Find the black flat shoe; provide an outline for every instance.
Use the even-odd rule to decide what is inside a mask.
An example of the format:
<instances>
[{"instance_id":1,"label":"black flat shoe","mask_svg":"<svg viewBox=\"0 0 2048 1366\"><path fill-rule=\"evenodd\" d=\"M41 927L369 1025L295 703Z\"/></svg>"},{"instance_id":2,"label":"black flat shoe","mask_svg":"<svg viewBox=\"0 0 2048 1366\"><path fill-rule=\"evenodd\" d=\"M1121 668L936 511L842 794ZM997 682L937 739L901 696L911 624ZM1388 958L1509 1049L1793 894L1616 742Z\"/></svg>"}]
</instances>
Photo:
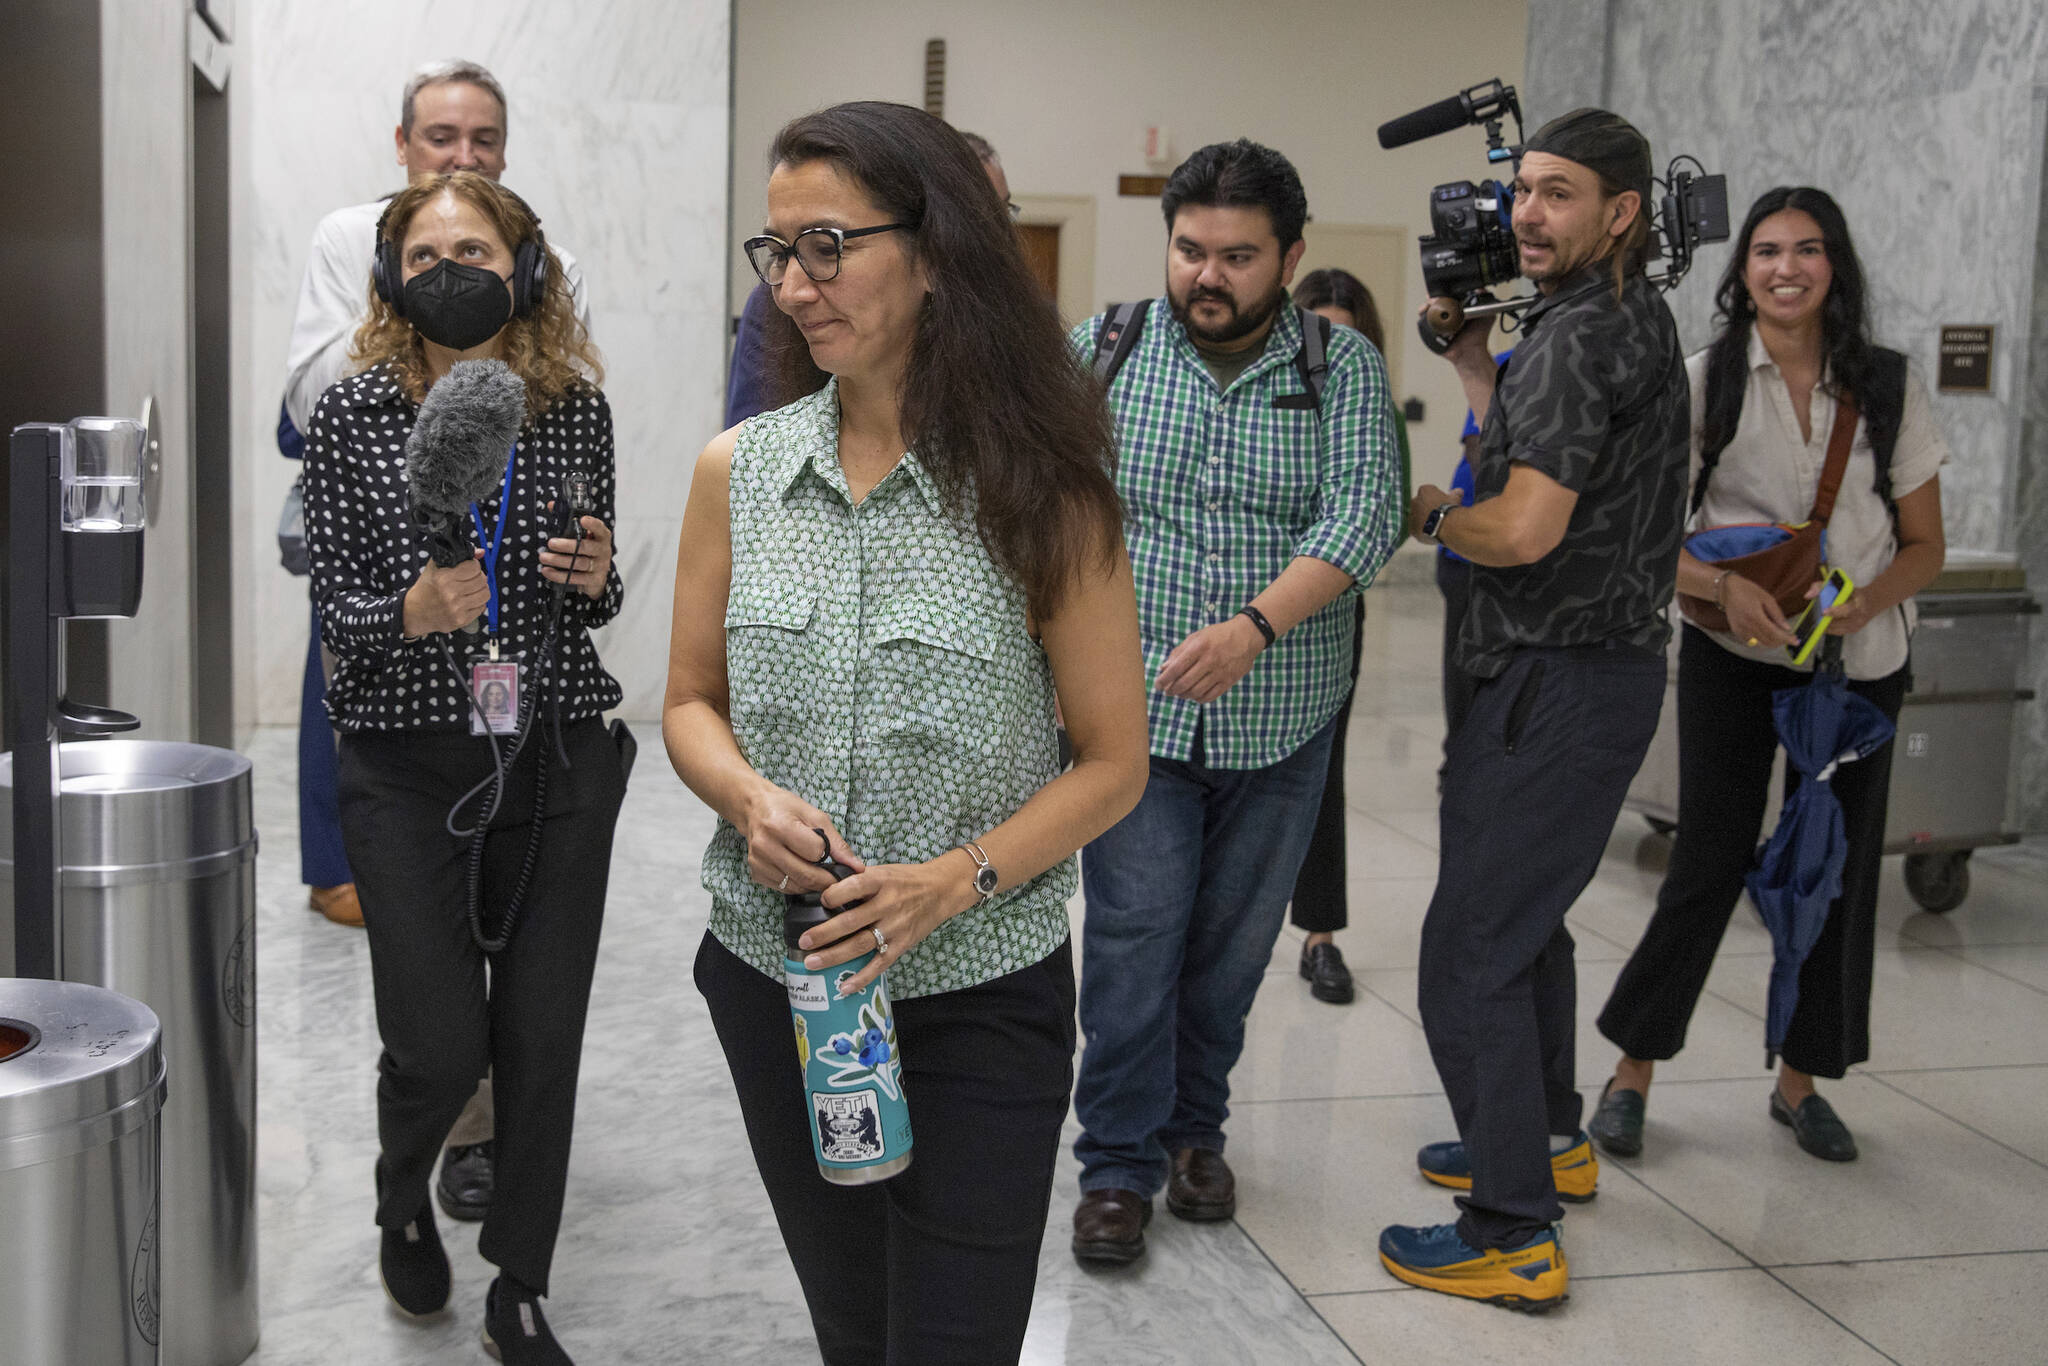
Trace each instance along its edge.
<instances>
[{"instance_id":1,"label":"black flat shoe","mask_svg":"<svg viewBox=\"0 0 2048 1366\"><path fill-rule=\"evenodd\" d=\"M1617 1090L1612 1076L1604 1087L1593 1118L1586 1124L1587 1132L1602 1150L1615 1156L1632 1157L1640 1155L1647 1097L1629 1088Z\"/></svg>"},{"instance_id":2,"label":"black flat shoe","mask_svg":"<svg viewBox=\"0 0 2048 1366\"><path fill-rule=\"evenodd\" d=\"M1800 1147L1813 1156L1832 1162L1847 1162L1857 1159L1858 1150L1852 1135L1826 1100L1817 1094L1809 1095L1796 1109L1789 1104L1774 1084L1770 1099L1770 1114L1778 1122L1792 1128Z\"/></svg>"},{"instance_id":3,"label":"black flat shoe","mask_svg":"<svg viewBox=\"0 0 2048 1366\"><path fill-rule=\"evenodd\" d=\"M510 1289L502 1276L493 1281L487 1293L486 1316L481 1335L482 1346L488 1355L511 1366L573 1366L573 1362L553 1336L542 1313L538 1297L528 1292Z\"/></svg>"},{"instance_id":4,"label":"black flat shoe","mask_svg":"<svg viewBox=\"0 0 2048 1366\"><path fill-rule=\"evenodd\" d=\"M400 1228L382 1228L379 1261L380 1280L393 1306L408 1317L419 1318L438 1313L447 1307L452 1287L452 1272L433 1217L431 1204L424 1204L414 1220ZM376 1183L381 1198L383 1183L380 1163Z\"/></svg>"},{"instance_id":5,"label":"black flat shoe","mask_svg":"<svg viewBox=\"0 0 2048 1366\"><path fill-rule=\"evenodd\" d=\"M1353 977L1343 959L1341 952L1333 942L1303 948L1299 966L1299 975L1310 982L1312 997L1333 1004L1350 1003L1354 998Z\"/></svg>"},{"instance_id":6,"label":"black flat shoe","mask_svg":"<svg viewBox=\"0 0 2048 1366\"><path fill-rule=\"evenodd\" d=\"M444 1151L435 1188L436 1199L444 1213L456 1220L471 1222L483 1220L489 1211L494 1188L494 1149L490 1141L472 1145L452 1145Z\"/></svg>"}]
</instances>

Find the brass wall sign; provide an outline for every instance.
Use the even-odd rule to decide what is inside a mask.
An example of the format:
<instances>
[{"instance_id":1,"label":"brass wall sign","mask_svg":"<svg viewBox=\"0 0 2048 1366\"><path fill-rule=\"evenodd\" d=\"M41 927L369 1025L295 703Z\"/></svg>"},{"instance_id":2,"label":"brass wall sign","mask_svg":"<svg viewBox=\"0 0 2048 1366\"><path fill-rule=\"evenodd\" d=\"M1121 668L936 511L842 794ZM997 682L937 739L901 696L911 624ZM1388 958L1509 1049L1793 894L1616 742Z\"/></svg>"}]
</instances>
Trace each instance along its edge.
<instances>
[{"instance_id":1,"label":"brass wall sign","mask_svg":"<svg viewBox=\"0 0 2048 1366\"><path fill-rule=\"evenodd\" d=\"M1992 387L1995 327L1991 325L1944 325L1940 331L1938 389L1947 392L1971 392L1988 393Z\"/></svg>"}]
</instances>

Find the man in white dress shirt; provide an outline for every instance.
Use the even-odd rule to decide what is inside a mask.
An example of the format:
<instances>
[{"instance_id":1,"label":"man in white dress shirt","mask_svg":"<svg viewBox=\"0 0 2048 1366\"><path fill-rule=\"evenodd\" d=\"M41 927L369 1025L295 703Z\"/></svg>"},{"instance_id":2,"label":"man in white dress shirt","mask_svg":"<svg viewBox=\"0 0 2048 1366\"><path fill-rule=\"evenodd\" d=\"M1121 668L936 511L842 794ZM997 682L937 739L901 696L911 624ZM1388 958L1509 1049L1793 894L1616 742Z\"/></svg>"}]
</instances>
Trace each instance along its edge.
<instances>
[{"instance_id":1,"label":"man in white dress shirt","mask_svg":"<svg viewBox=\"0 0 2048 1366\"><path fill-rule=\"evenodd\" d=\"M353 336L368 310L376 228L389 196L329 212L315 228L293 324L284 399L292 446L297 444L322 393L347 372ZM499 181L506 166L507 106L500 82L481 64L459 59L432 62L418 69L406 83L394 139L397 161L411 180L456 171L472 171ZM317 692L324 692L323 668L309 661L301 726L319 733L301 738L301 803L310 815L301 824L311 908L342 924L362 925L360 905L341 861L334 766L329 760L334 743ZM488 1210L492 1187L492 1113L487 1079L450 1133L435 1193L449 1217L480 1221ZM586 291L576 260L552 241L580 322L589 327ZM319 871L318 849L334 851ZM311 651L319 652L316 614Z\"/></svg>"},{"instance_id":2,"label":"man in white dress shirt","mask_svg":"<svg viewBox=\"0 0 2048 1366\"><path fill-rule=\"evenodd\" d=\"M286 381L285 406L294 426L303 433L320 394L345 373L352 336L367 310L375 228L387 200L379 199L333 211L315 229L294 320ZM411 180L452 171L472 171L500 181L506 164L507 111L502 87L486 68L470 61L434 61L418 70L407 83L394 136L396 160ZM575 259L551 239L580 320L589 327L587 296Z\"/></svg>"}]
</instances>

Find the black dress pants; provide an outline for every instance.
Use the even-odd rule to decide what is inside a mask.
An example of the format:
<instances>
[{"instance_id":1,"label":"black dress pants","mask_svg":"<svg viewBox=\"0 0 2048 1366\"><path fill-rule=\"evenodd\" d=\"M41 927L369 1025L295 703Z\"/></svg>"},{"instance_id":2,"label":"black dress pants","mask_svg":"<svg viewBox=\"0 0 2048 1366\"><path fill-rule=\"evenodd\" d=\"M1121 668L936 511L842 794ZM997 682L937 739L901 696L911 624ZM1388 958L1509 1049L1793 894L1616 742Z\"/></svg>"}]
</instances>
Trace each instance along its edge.
<instances>
[{"instance_id":1,"label":"black dress pants","mask_svg":"<svg viewBox=\"0 0 2048 1366\"><path fill-rule=\"evenodd\" d=\"M1072 1074L1075 1033L1075 984L1069 943L1031 966L974 987L894 1002L913 1137L911 1165L884 1183L845 1187L824 1180L816 1164L785 985L747 964L707 934L696 958L695 975L730 1066L755 1161L801 1284L826 1366L979 1366L1017 1362L1026 1331Z\"/></svg>"},{"instance_id":2,"label":"black dress pants","mask_svg":"<svg viewBox=\"0 0 2048 1366\"><path fill-rule=\"evenodd\" d=\"M1668 1060L1683 1048L1687 1028L1760 842L1774 756L1779 746L1772 715L1773 692L1807 685L1811 675L1737 656L1688 624L1681 645L1678 705L1679 749L1678 831L1655 912L1598 1020L1599 1031L1632 1058ZM1786 1064L1813 1075L1836 1079L1869 1055L1869 1007L1879 881L1893 747L1889 742L1873 754L1838 768L1831 782L1842 808L1848 851L1840 895L1800 973L1798 1001L1780 1053ZM1908 684L1905 669L1879 680L1849 683L1851 691L1873 701L1895 721ZM1787 798L1798 785L1798 774L1788 770Z\"/></svg>"},{"instance_id":3,"label":"black dress pants","mask_svg":"<svg viewBox=\"0 0 2048 1366\"><path fill-rule=\"evenodd\" d=\"M1443 780L1438 883L1422 931L1418 997L1426 1036L1470 1159L1474 1183L1458 1227L1474 1247L1509 1246L1561 1216L1549 1161L1548 1135L1577 1131L1583 1106L1575 1086L1575 962L1564 916L1596 871L1630 783L1654 734L1664 690L1664 657L1635 646L1610 641L1597 647L1519 649L1500 676L1479 682L1463 725L1449 737Z\"/></svg>"},{"instance_id":4,"label":"black dress pants","mask_svg":"<svg viewBox=\"0 0 2048 1366\"><path fill-rule=\"evenodd\" d=\"M1335 933L1348 925L1348 872L1344 778L1345 742L1360 669L1366 612L1363 596L1358 597L1350 677L1351 691L1337 716L1323 792L1311 840L1292 894L1290 918L1295 927L1309 933Z\"/></svg>"},{"instance_id":5,"label":"black dress pants","mask_svg":"<svg viewBox=\"0 0 2048 1366\"><path fill-rule=\"evenodd\" d=\"M1444 604L1444 622L1441 689L1447 737L1457 731L1470 707L1477 683L1475 678L1458 667L1455 658L1456 646L1469 605L1472 567L1469 562L1437 552L1435 569L1436 579Z\"/></svg>"},{"instance_id":6,"label":"black dress pants","mask_svg":"<svg viewBox=\"0 0 2048 1366\"><path fill-rule=\"evenodd\" d=\"M446 833L451 803L494 768L486 739L455 734L349 733L340 744L340 812L347 853L363 905L381 1042L378 1110L383 1190L376 1223L397 1229L427 1205L429 1181L445 1136L488 1069L494 1069L496 1186L478 1245L482 1255L518 1280L545 1294L564 1196L582 1039L604 908L613 831L625 788L617 751L601 720L590 718L564 727L568 769L537 736L516 765L486 843L483 905L487 918L503 909L525 854L533 813L534 779L544 750L550 764L543 840L530 891L507 948L489 956L472 939L467 919L468 841ZM476 819L474 802L458 824Z\"/></svg>"}]
</instances>

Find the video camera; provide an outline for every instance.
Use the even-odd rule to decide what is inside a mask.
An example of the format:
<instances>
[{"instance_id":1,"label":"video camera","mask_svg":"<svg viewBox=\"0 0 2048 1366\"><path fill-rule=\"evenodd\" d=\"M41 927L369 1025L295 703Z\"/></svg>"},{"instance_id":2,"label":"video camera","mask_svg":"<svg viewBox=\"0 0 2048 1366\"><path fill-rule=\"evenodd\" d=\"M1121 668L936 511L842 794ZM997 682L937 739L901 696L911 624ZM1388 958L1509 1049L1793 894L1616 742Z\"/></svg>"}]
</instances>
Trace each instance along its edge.
<instances>
[{"instance_id":1,"label":"video camera","mask_svg":"<svg viewBox=\"0 0 2048 1366\"><path fill-rule=\"evenodd\" d=\"M1431 234L1420 239L1421 265L1430 302L1418 329L1424 343L1441 355L1466 321L1477 317L1518 315L1537 300L1534 294L1499 301L1489 290L1521 274L1512 224L1514 175L1505 182L1492 179L1441 183L1430 192ZM1667 290L1675 287L1691 267L1698 244L1726 240L1730 234L1725 176L1707 174L1695 158L1680 155L1669 163L1665 177L1654 182L1664 189L1660 208L1651 218L1653 239L1661 244L1664 272L1648 276L1652 283ZM1486 126L1489 162L1519 169L1524 125L1516 91L1496 78L1381 125L1377 135L1384 150L1475 124ZM1507 116L1515 121L1517 142L1507 145L1501 129Z\"/></svg>"}]
</instances>

